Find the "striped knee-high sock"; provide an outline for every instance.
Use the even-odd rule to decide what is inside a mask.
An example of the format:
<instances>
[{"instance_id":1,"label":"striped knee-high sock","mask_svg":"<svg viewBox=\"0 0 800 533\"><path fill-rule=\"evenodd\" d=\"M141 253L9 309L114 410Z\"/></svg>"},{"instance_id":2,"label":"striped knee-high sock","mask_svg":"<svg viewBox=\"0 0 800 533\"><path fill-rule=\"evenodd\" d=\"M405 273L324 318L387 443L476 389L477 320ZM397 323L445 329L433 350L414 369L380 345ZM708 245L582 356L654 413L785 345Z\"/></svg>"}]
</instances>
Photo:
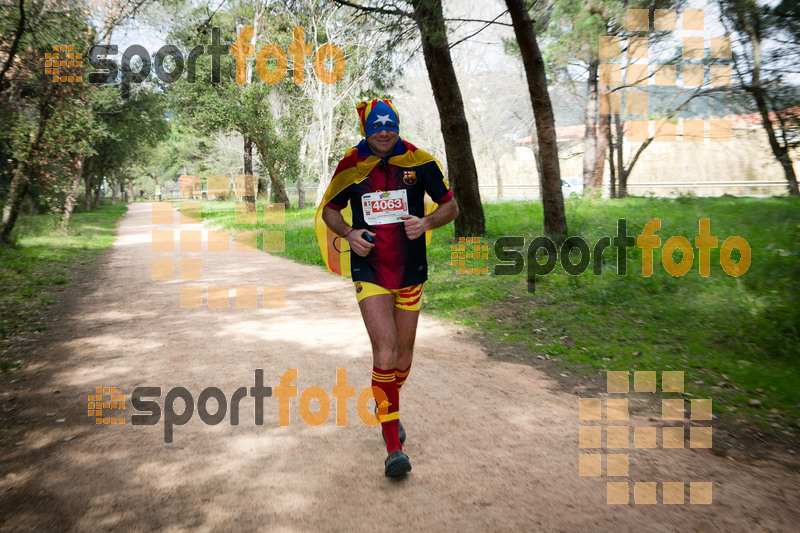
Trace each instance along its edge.
<instances>
[{"instance_id":1,"label":"striped knee-high sock","mask_svg":"<svg viewBox=\"0 0 800 533\"><path fill-rule=\"evenodd\" d=\"M399 391L401 390L410 372L411 364L404 370L398 368L395 369L395 374L398 390Z\"/></svg>"},{"instance_id":2,"label":"striped knee-high sock","mask_svg":"<svg viewBox=\"0 0 800 533\"><path fill-rule=\"evenodd\" d=\"M390 454L403 448L398 436L399 402L399 392L394 369L384 370L374 366L372 377L372 386L381 389L386 396L388 403L388 413L381 417L381 424L387 447L387 452Z\"/></svg>"}]
</instances>

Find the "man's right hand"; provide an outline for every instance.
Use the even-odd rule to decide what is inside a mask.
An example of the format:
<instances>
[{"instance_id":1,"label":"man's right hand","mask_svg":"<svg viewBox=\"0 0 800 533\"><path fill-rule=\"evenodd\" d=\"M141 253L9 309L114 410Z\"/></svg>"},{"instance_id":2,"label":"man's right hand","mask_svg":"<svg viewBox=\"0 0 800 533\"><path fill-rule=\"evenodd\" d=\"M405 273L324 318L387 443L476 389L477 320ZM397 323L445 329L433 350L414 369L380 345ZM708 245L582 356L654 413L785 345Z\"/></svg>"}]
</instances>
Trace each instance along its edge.
<instances>
[{"instance_id":1,"label":"man's right hand","mask_svg":"<svg viewBox=\"0 0 800 533\"><path fill-rule=\"evenodd\" d=\"M354 230L349 233L346 239L350 245L351 249L358 255L365 258L376 245L366 240L362 237L362 233L367 232L370 236L374 238L376 234L367 230Z\"/></svg>"}]
</instances>

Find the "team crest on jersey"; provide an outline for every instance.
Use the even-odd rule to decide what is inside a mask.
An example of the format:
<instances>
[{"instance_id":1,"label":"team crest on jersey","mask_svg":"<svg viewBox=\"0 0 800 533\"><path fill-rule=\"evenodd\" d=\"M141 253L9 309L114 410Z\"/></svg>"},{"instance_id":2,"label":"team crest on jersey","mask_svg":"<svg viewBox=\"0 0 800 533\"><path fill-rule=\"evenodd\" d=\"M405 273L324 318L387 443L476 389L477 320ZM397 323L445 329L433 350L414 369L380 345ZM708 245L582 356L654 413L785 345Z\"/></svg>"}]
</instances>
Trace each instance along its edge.
<instances>
[{"instance_id":1,"label":"team crest on jersey","mask_svg":"<svg viewBox=\"0 0 800 533\"><path fill-rule=\"evenodd\" d=\"M403 171L403 180L404 184L408 186L412 186L416 184L417 180L416 173L415 171Z\"/></svg>"},{"instance_id":2,"label":"team crest on jersey","mask_svg":"<svg viewBox=\"0 0 800 533\"><path fill-rule=\"evenodd\" d=\"M361 282L357 282L356 281L355 286L356 293L360 293L363 289Z\"/></svg>"}]
</instances>

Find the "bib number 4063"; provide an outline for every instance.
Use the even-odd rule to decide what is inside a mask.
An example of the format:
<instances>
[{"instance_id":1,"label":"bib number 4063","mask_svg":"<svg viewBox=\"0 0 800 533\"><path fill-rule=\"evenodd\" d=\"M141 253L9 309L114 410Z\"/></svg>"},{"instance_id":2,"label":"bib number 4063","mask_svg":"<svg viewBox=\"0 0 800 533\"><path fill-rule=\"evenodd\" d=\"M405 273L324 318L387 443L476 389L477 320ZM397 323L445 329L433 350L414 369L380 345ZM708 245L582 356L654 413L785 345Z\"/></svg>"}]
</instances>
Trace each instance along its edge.
<instances>
[{"instance_id":1,"label":"bib number 4063","mask_svg":"<svg viewBox=\"0 0 800 533\"><path fill-rule=\"evenodd\" d=\"M372 212L380 212L385 211L398 210L403 209L403 201L399 198L395 198L391 199L386 199L376 200L372 202L371 206Z\"/></svg>"}]
</instances>

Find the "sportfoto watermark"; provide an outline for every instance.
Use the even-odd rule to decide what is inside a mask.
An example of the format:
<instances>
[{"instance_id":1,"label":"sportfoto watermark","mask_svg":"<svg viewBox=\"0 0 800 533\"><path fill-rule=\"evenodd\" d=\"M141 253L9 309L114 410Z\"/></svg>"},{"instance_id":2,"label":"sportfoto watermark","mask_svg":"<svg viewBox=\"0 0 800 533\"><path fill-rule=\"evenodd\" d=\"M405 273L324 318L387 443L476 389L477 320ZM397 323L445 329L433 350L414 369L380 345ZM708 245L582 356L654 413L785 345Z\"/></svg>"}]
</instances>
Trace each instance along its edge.
<instances>
[{"instance_id":1,"label":"sportfoto watermark","mask_svg":"<svg viewBox=\"0 0 800 533\"><path fill-rule=\"evenodd\" d=\"M164 45L154 55L152 62L150 53L142 46L135 44L127 47L121 58L122 80L126 83L141 83L149 77L152 68L159 80L165 83L173 83L179 80L186 69L188 83L196 83L196 59L204 54L211 55L211 84L220 84L220 57L229 54L235 57L236 65L236 83L246 84L247 57L254 55L256 71L260 79L266 84L276 84L284 78L288 65L287 53L275 44L264 45L256 54L254 45L247 42L254 37L254 27L244 27L238 35L236 43L220 43L220 28L214 26L210 45L199 44L190 50L187 62L179 47L172 45ZM112 57L118 54L118 45L94 45L88 52L88 61L96 71L89 74L89 82L95 84L108 84L116 82L120 68ZM314 54L314 72L323 83L333 84L340 80L345 71L345 56L340 47L326 42ZM312 54L312 45L304 43L304 29L298 25L294 30L294 42L287 48L293 59L293 78L295 84L303 84L305 57ZM141 58L141 68L137 71L132 70L131 63L134 57ZM164 63L167 56L172 58L172 70L167 72ZM274 71L268 68L267 63L272 57L277 61ZM332 70L327 70L326 61L330 57L332 61Z\"/></svg>"},{"instance_id":2,"label":"sportfoto watermark","mask_svg":"<svg viewBox=\"0 0 800 533\"><path fill-rule=\"evenodd\" d=\"M288 426L290 422L290 400L298 396L298 387L291 385L298 375L297 369L289 369L283 374L276 388L264 386L264 369L255 369L254 386L237 388L229 398L217 387L207 387L200 392L197 401L187 388L181 386L170 388L164 399L164 443L172 443L174 427L184 425L192 419L196 406L200 420L207 425L218 425L226 418L230 404L230 426L239 426L239 403L249 395L254 401L254 423L258 426L264 425L264 399L274 395L278 400L279 426ZM158 403L146 398L162 398L162 387L145 387L135 388L130 396L131 404L138 414L131 414L131 425L155 425L162 419L162 410ZM299 396L299 410L302 421L311 426L319 426L328 419L331 408L330 398L322 387L312 386L305 389ZM380 424L379 417L388 413L388 402L384 393L377 387L365 387L357 396L357 413L363 423L372 427ZM331 390L331 394L336 401L336 421L338 426L345 426L347 422L347 399L355 397L355 387L347 385L347 370L341 368L336 371L336 384ZM374 398L380 407L377 413L368 412L367 403ZM320 405L316 413L311 410L310 404L315 398ZM215 412L209 412L208 403L212 398L216 404ZM180 399L183 404L181 411L177 413L175 403Z\"/></svg>"},{"instance_id":3,"label":"sportfoto watermark","mask_svg":"<svg viewBox=\"0 0 800 533\"><path fill-rule=\"evenodd\" d=\"M550 275L560 257L561 265L568 274L577 276L585 272L591 261L593 275L602 275L602 252L611 245L612 241L608 236L600 238L591 251L588 244L582 237L574 236L565 240L558 253L555 243L548 237L542 236L534 239L528 244L527 259L528 292L535 292L536 276ZM618 219L618 235L613 238L613 243L617 250L617 272L619 276L627 275L627 249L636 246L642 250L642 275L648 277L653 275L653 250L661 246L661 238L654 233L661 227L661 219L655 218L646 223L641 234L635 238L627 234L627 219ZM681 236L671 236L664 244L662 251L662 263L666 271L676 277L684 276L691 268L694 258L694 250L689 240ZM504 263L494 265L494 274L499 276L518 275L525 267L525 258L520 251L513 249L524 247L524 237L503 236L497 239L494 249L495 257ZM748 270L751 260L751 250L747 240L738 236L732 236L725 239L720 248L720 266L730 276L739 277ZM704 218L699 220L699 235L695 237L694 244L699 254L699 275L705 277L710 276L710 250L718 247L719 237L710 234L710 219ZM682 252L682 259L677 264L673 258L673 252L676 248ZM740 250L740 258L737 264L732 261L731 254L734 249ZM579 261L573 262L570 256L575 249L579 252ZM540 249L546 256L546 261L539 263L537 259Z\"/></svg>"}]
</instances>

